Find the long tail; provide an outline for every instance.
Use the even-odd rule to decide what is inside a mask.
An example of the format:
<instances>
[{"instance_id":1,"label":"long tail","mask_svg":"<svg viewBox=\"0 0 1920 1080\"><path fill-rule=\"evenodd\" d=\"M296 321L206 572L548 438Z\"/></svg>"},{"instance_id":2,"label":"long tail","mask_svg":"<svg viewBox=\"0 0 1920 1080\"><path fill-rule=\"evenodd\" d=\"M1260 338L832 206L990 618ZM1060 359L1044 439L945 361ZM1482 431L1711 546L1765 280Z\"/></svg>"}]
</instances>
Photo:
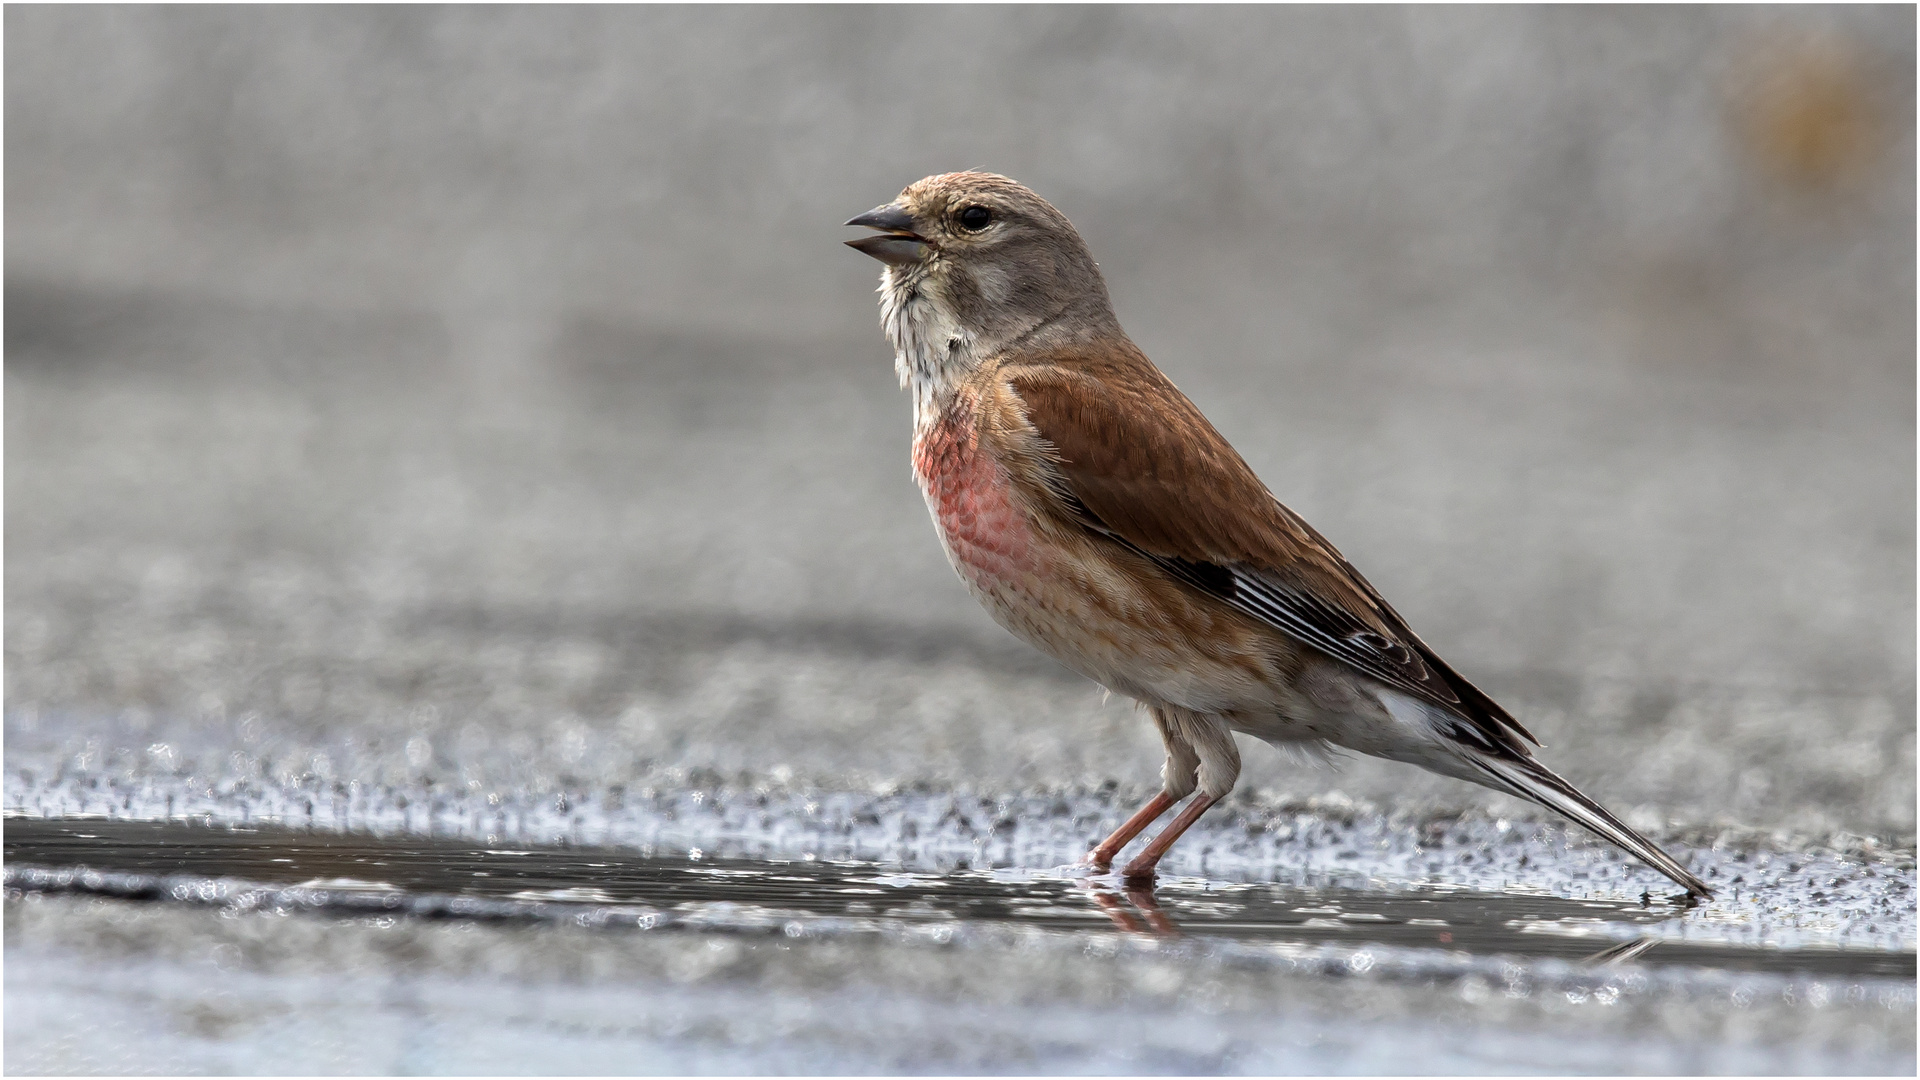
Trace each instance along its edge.
<instances>
[{"instance_id":1,"label":"long tail","mask_svg":"<svg viewBox=\"0 0 1920 1080\"><path fill-rule=\"evenodd\" d=\"M1469 752L1461 756L1486 775L1488 785L1523 798L1557 812L1634 855L1685 888L1690 895L1702 900L1712 898L1711 889L1656 845L1553 772L1533 759L1496 758Z\"/></svg>"}]
</instances>

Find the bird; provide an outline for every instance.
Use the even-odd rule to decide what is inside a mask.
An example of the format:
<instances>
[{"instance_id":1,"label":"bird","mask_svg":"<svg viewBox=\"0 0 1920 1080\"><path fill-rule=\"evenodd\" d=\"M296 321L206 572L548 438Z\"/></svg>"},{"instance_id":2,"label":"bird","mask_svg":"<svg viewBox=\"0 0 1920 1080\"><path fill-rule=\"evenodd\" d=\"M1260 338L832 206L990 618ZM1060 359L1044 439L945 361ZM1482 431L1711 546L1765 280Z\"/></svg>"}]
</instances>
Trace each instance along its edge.
<instances>
[{"instance_id":1,"label":"bird","mask_svg":"<svg viewBox=\"0 0 1920 1080\"><path fill-rule=\"evenodd\" d=\"M1671 856L1537 759L1539 742L1521 722L1439 657L1328 540L1278 499L1202 413L1123 332L1091 250L1065 215L1029 188L1000 174L968 170L918 179L890 201L845 222L871 231L845 243L884 264L878 289L881 323L913 410L912 467L946 554L969 591L1000 626L1076 672L1145 706L1164 743L1161 791L1087 854L1084 864L1103 874L1126 845L1184 799L1187 805L1121 871L1124 882L1150 885L1167 850L1205 811L1232 791L1241 770L1237 733L1316 757L1348 751L1400 762L1519 797L1559 813L1637 857L1685 889L1689 903L1710 898L1712 889Z\"/></svg>"}]
</instances>

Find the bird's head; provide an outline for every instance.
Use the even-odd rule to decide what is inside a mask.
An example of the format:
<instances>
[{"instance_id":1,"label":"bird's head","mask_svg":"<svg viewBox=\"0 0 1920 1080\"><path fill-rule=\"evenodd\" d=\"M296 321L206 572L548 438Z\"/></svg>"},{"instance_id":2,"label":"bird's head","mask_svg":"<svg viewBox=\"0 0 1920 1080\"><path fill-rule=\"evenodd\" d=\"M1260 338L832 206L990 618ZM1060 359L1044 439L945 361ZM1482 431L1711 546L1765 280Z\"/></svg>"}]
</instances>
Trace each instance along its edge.
<instances>
[{"instance_id":1,"label":"bird's head","mask_svg":"<svg viewBox=\"0 0 1920 1080\"><path fill-rule=\"evenodd\" d=\"M1005 176L978 172L958 172L927 177L908 186L896 199L846 222L876 230L847 244L886 264L881 285L883 316L905 371L921 362L915 350L964 351L979 359L1053 324L1078 330L1104 328L1114 321L1103 279L1082 238L1064 215L1034 192Z\"/></svg>"}]
</instances>

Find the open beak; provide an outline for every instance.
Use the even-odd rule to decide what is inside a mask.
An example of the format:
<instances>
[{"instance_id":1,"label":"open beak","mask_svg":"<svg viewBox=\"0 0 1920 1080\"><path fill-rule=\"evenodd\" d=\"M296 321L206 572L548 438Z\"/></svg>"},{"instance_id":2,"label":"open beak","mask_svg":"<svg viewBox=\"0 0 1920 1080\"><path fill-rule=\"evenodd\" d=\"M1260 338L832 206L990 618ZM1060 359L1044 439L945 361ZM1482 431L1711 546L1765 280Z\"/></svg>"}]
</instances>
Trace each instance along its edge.
<instances>
[{"instance_id":1,"label":"open beak","mask_svg":"<svg viewBox=\"0 0 1920 1080\"><path fill-rule=\"evenodd\" d=\"M846 241L847 245L889 265L899 265L917 262L924 258L928 250L926 241L912 231L913 222L910 214L897 203L889 203L857 216L844 223L850 226L863 226L877 230L876 234Z\"/></svg>"}]
</instances>

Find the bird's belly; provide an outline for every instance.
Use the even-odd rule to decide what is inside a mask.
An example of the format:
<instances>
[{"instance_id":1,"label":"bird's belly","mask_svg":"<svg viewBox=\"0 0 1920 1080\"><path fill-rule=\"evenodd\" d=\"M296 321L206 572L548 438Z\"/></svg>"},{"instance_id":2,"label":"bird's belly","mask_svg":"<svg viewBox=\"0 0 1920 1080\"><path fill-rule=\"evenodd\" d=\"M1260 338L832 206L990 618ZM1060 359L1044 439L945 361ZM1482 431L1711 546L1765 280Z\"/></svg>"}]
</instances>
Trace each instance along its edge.
<instances>
[{"instance_id":1,"label":"bird's belly","mask_svg":"<svg viewBox=\"0 0 1920 1080\"><path fill-rule=\"evenodd\" d=\"M1206 712L1274 708L1276 688L1269 649L1239 632L1232 618L1218 619L1183 597L1175 586L1141 581L1123 571L1090 539L1075 541L1037 527L1028 516L1003 465L964 441L937 431L916 441L915 470L949 560L977 600L1001 626L1075 671L1118 692L1144 700Z\"/></svg>"}]
</instances>

